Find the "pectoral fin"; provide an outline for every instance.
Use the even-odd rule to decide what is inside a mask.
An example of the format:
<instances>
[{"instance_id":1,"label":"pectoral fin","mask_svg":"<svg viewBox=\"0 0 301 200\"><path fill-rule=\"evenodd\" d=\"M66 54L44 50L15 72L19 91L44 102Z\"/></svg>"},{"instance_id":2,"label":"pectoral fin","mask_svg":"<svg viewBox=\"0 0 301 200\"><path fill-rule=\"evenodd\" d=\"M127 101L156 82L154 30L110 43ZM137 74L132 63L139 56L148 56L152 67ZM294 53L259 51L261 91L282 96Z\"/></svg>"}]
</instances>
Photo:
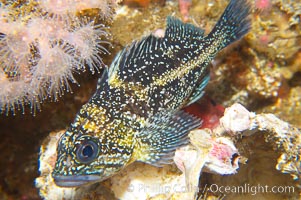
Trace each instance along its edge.
<instances>
[{"instance_id":1,"label":"pectoral fin","mask_svg":"<svg viewBox=\"0 0 301 200\"><path fill-rule=\"evenodd\" d=\"M188 133L192 130L199 127L201 124L201 120L182 111L162 111L149 119L147 124L138 137L139 151L137 154L137 161L143 162L160 167L165 164L172 164L174 154L176 149L180 147L189 143Z\"/></svg>"}]
</instances>

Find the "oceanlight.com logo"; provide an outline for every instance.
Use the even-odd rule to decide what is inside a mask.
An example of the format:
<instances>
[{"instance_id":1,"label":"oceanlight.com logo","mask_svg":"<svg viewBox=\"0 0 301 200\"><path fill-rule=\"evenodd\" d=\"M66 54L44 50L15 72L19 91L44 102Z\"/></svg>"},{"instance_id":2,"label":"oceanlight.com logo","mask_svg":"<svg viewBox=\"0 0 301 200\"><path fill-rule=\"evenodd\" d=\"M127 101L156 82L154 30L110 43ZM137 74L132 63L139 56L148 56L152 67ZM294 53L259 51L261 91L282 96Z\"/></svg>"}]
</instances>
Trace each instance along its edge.
<instances>
[{"instance_id":1,"label":"oceanlight.com logo","mask_svg":"<svg viewBox=\"0 0 301 200\"><path fill-rule=\"evenodd\" d=\"M246 184L237 186L221 185L214 184L208 185L207 186L207 183L203 189L204 193L205 191L213 193L221 193L226 195L231 193L234 194L248 194L255 195L259 193L276 193L274 194L281 193L294 193L295 191L295 187L293 186L279 186L260 185L262 184L254 185Z\"/></svg>"},{"instance_id":2,"label":"oceanlight.com logo","mask_svg":"<svg viewBox=\"0 0 301 200\"><path fill-rule=\"evenodd\" d=\"M284 193L295 193L295 186L283 186L279 185L275 186L265 185L257 184L259 185L252 185L248 184L240 185L230 185L206 184L203 188L195 187L188 187L183 184L167 184L169 185L153 184L137 183L135 184L130 184L127 189L127 192L132 192L145 194L146 193L157 194L180 193L194 193L196 194L200 192L203 194L209 193L218 194L222 194L226 196L228 194L248 194L255 195L261 193L273 193L277 194Z\"/></svg>"},{"instance_id":3,"label":"oceanlight.com logo","mask_svg":"<svg viewBox=\"0 0 301 200\"><path fill-rule=\"evenodd\" d=\"M200 190L199 189L197 186L193 187L194 186L188 187L186 187L185 184L168 184L164 185L158 184L151 184L137 183L135 184L130 184L127 189L127 192L144 193L142 194L148 193L155 194L159 194L178 193L184 193L191 192L196 193Z\"/></svg>"}]
</instances>

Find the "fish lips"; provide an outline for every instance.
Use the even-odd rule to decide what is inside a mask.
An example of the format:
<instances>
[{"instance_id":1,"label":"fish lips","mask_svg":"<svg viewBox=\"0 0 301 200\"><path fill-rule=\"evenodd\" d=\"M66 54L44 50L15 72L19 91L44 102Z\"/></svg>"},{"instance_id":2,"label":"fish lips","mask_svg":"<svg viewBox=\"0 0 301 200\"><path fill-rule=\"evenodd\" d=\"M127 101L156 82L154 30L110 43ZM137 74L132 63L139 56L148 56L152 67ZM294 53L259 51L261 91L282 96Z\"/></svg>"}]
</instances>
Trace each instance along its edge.
<instances>
[{"instance_id":1,"label":"fish lips","mask_svg":"<svg viewBox=\"0 0 301 200\"><path fill-rule=\"evenodd\" d=\"M62 187L76 187L84 185L90 184L101 181L102 180L100 176L96 175L74 175L70 176L58 175L52 175L53 178L56 185Z\"/></svg>"}]
</instances>

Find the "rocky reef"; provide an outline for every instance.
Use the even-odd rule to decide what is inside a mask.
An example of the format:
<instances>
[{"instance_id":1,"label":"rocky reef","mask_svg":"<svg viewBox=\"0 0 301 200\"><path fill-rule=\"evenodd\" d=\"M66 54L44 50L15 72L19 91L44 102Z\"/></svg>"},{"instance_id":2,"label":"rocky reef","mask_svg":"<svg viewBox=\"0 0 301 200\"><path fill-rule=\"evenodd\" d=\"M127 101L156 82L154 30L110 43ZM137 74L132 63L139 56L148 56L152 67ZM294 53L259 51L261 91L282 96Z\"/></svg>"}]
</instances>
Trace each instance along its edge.
<instances>
[{"instance_id":1,"label":"rocky reef","mask_svg":"<svg viewBox=\"0 0 301 200\"><path fill-rule=\"evenodd\" d=\"M43 111L34 118L29 114L13 116L2 115L0 121L2 141L0 147L3 153L0 162L1 179L0 194L2 199L38 199L42 198L49 199L177 199L255 199L300 199L300 132L301 122L300 118L301 108L301 45L300 0L250 0L253 6L252 19L252 29L244 38L222 51L211 64L211 79L206 90L206 98L198 102L200 113L208 107L208 99L212 104L230 108L222 115L212 111L203 119L211 125L191 133L191 145L177 151L174 165L158 168L140 163L134 163L119 174L104 182L79 188L58 188L53 182L50 174L54 163L56 142L66 127L73 119L80 106L88 100L96 88L97 74L92 76L88 73L72 74L81 87L70 84L73 94L67 94L58 102L44 101ZM184 5L183 1L125 1L120 3L111 14L112 18L107 22L100 17L96 24L108 23L109 29L104 30L111 35L107 40L114 48L110 49L111 55L102 55L103 63L108 65L119 50L133 41L160 29L164 29L166 17L170 15L175 16L202 28L208 34L229 1L193 0ZM2 67L0 74L0 96L1 106L10 110L12 104L2 103L9 97L1 98L8 94L2 84L9 78L11 83L18 79ZM216 186L243 186L249 188L249 192L228 192L216 190ZM263 192L259 187L287 186L287 190L275 192ZM48 12L57 11L55 7L31 4L27 5ZM1 23L8 23L7 16L3 9L8 4L4 1L1 6ZM61 93L53 93L48 84L42 91L42 100L50 92L53 97ZM95 8L76 13L81 17L95 15ZM234 123L233 117L220 118L230 113L242 120ZM6 52L2 34L0 57ZM92 29L101 37L103 28ZM245 107L239 107L238 111L231 106L239 103ZM38 191L32 185L35 176ZM16 109L21 101L13 101ZM89 66L84 60L82 66ZM21 12L15 4L16 12ZM25 18L26 24L32 20ZM69 4L69 8L78 8ZM1 59L1 64L8 61ZM214 127L210 120L214 119ZM38 158L40 173L38 174ZM31 63L32 67L38 63ZM295 191L288 191L289 187ZM36 95L35 100L41 97ZM41 145L39 157L38 150ZM74 32L75 28L68 31ZM188 154L190 159L186 160Z\"/></svg>"},{"instance_id":2,"label":"rocky reef","mask_svg":"<svg viewBox=\"0 0 301 200\"><path fill-rule=\"evenodd\" d=\"M161 168L141 163L134 163L118 174L106 181L92 185L75 188L64 188L56 186L51 175L55 162L57 141L64 132L51 133L44 141L41 147L39 160L40 166L39 170L41 174L36 180L36 187L39 188L40 194L44 199L104 199L113 198L125 200L128 199L185 199L216 198L220 195L226 196L230 194L231 198L235 198L234 194L246 197L256 195L260 196L272 193L269 197L272 199L280 195L284 195L298 198L298 186L300 183L300 163L299 156L301 144L300 135L300 131L296 128L278 118L272 114L257 114L250 112L240 104L235 104L225 110L224 116L220 117L220 125L212 129L201 129L193 131L189 134L191 144L181 148L176 151L174 159L175 165L171 165ZM289 174L299 183L286 182L287 186L279 185L275 185L285 181L270 182L269 184L256 181L257 177L249 177L247 188L245 183L234 179L230 182L225 182L225 179L220 175L229 175L238 173L240 163L248 167L247 158L243 151L239 152L235 145L241 146L242 138L249 140L259 136L263 136L267 144L281 154L277 161L276 169L284 173ZM199 181L205 173L216 174L220 176L213 181L208 181L203 189L199 187ZM254 170L262 170L259 162ZM246 151L258 151L255 148ZM272 174L268 171L263 171L263 173ZM248 176L245 170L243 175ZM224 190L226 186L231 189ZM250 162L254 162L252 157ZM242 187L239 192L239 187Z\"/></svg>"}]
</instances>

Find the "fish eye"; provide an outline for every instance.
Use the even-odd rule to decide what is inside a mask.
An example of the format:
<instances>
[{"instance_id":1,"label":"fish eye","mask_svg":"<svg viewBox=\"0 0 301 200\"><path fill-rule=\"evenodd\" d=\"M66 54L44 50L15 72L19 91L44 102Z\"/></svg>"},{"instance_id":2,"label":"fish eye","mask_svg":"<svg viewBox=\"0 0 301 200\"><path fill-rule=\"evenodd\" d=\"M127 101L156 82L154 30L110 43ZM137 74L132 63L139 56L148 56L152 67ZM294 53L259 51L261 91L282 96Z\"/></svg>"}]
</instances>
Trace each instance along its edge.
<instances>
[{"instance_id":1,"label":"fish eye","mask_svg":"<svg viewBox=\"0 0 301 200\"><path fill-rule=\"evenodd\" d=\"M93 161L98 155L98 147L97 143L91 140L86 140L82 142L82 143L77 150L76 155L78 160L83 163L89 163Z\"/></svg>"}]
</instances>

